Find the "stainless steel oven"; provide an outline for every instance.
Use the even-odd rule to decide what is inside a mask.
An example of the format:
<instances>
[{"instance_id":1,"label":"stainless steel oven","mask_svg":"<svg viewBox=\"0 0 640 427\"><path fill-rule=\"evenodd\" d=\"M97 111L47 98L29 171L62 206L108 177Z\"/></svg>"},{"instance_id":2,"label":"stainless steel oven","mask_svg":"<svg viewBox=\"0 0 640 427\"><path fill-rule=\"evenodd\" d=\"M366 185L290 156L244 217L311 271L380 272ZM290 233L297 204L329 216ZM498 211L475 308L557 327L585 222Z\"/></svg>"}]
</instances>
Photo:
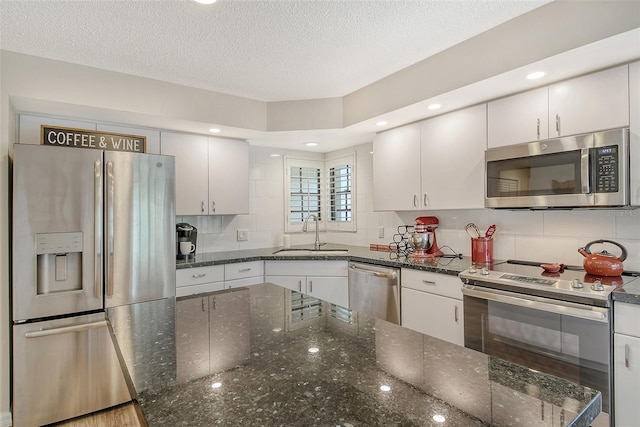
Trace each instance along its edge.
<instances>
[{"instance_id":1,"label":"stainless steel oven","mask_svg":"<svg viewBox=\"0 0 640 427\"><path fill-rule=\"evenodd\" d=\"M464 325L464 335L465 347L502 358L532 369L565 378L601 391L603 398L603 412L608 413L612 403L611 388L611 352L610 291L634 279L630 277L603 278L589 275L577 267L555 273L546 273L538 265L520 265L516 260L484 268L471 268L459 274L463 281Z\"/></svg>"},{"instance_id":2,"label":"stainless steel oven","mask_svg":"<svg viewBox=\"0 0 640 427\"><path fill-rule=\"evenodd\" d=\"M637 148L631 145L629 128L620 128L607 131L489 149L485 153L486 172L485 189L485 208L563 208L586 207L624 207L640 205L640 165L637 161L640 157L640 153L634 152Z\"/></svg>"}]
</instances>

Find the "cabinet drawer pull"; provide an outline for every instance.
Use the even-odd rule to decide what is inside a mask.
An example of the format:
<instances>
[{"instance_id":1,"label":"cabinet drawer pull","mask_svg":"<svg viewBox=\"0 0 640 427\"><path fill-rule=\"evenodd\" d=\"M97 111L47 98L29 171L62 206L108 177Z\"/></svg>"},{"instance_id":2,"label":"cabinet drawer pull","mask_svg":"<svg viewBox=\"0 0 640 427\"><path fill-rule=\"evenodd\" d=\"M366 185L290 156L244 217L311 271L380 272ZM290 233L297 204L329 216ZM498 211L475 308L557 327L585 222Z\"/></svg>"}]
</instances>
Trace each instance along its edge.
<instances>
[{"instance_id":1,"label":"cabinet drawer pull","mask_svg":"<svg viewBox=\"0 0 640 427\"><path fill-rule=\"evenodd\" d=\"M194 274L193 273L192 278L198 278L205 277L206 275L206 273L201 273L203 274Z\"/></svg>"},{"instance_id":2,"label":"cabinet drawer pull","mask_svg":"<svg viewBox=\"0 0 640 427\"><path fill-rule=\"evenodd\" d=\"M422 280L422 283L432 286L436 286L437 284L436 282L428 280Z\"/></svg>"},{"instance_id":3,"label":"cabinet drawer pull","mask_svg":"<svg viewBox=\"0 0 640 427\"><path fill-rule=\"evenodd\" d=\"M628 368L630 367L630 361L629 363L630 355L630 348L628 344L625 344L625 367Z\"/></svg>"},{"instance_id":4,"label":"cabinet drawer pull","mask_svg":"<svg viewBox=\"0 0 640 427\"><path fill-rule=\"evenodd\" d=\"M239 269L238 272L247 272L251 271L251 268L242 268L244 269Z\"/></svg>"}]
</instances>

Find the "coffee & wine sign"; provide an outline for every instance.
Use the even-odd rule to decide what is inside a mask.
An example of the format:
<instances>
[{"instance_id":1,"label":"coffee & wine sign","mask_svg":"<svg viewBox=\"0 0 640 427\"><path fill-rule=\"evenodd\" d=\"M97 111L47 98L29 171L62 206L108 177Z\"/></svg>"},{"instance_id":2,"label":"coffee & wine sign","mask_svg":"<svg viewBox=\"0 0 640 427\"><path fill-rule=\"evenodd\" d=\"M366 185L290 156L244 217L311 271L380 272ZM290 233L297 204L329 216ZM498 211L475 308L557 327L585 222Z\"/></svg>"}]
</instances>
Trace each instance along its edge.
<instances>
[{"instance_id":1,"label":"coffee & wine sign","mask_svg":"<svg viewBox=\"0 0 640 427\"><path fill-rule=\"evenodd\" d=\"M141 136L116 133L111 133L89 130L41 125L41 145L97 149L111 151L133 152L146 153L146 136Z\"/></svg>"}]
</instances>

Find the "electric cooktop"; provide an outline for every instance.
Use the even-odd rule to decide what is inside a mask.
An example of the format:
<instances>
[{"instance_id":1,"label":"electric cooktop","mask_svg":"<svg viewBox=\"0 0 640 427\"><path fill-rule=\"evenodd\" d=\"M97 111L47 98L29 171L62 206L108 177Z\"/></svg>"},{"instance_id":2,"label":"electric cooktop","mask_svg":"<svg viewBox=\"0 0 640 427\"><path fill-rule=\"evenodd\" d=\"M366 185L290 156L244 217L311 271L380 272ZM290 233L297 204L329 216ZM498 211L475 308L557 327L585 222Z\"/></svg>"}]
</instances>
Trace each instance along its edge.
<instances>
[{"instance_id":1,"label":"electric cooktop","mask_svg":"<svg viewBox=\"0 0 640 427\"><path fill-rule=\"evenodd\" d=\"M473 266L458 275L464 283L474 285L498 289L508 290L524 294L541 296L570 301L582 302L599 301L601 306L609 300L612 291L636 279L635 272L617 277L604 277L587 274L580 266L566 266L557 272L547 272L540 266L545 263L516 260L509 260L502 263L484 266Z\"/></svg>"}]
</instances>

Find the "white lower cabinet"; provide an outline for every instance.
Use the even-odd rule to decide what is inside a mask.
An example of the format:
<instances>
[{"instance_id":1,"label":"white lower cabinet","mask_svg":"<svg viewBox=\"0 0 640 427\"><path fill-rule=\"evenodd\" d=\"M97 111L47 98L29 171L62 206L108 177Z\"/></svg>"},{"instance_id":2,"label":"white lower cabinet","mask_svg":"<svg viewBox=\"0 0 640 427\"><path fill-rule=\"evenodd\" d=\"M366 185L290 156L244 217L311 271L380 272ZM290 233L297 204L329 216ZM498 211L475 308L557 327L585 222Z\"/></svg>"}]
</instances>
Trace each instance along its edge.
<instances>
[{"instance_id":1,"label":"white lower cabinet","mask_svg":"<svg viewBox=\"0 0 640 427\"><path fill-rule=\"evenodd\" d=\"M229 264L224 264L224 286L226 289L249 286L264 283L264 261L251 261L249 262L245 262Z\"/></svg>"},{"instance_id":2,"label":"white lower cabinet","mask_svg":"<svg viewBox=\"0 0 640 427\"><path fill-rule=\"evenodd\" d=\"M616 427L630 427L638 425L637 405L640 399L640 305L614 302L614 349L613 353L614 363L614 414Z\"/></svg>"},{"instance_id":3,"label":"white lower cabinet","mask_svg":"<svg viewBox=\"0 0 640 427\"><path fill-rule=\"evenodd\" d=\"M343 307L348 307L348 277L347 261L265 261L265 282L272 283Z\"/></svg>"},{"instance_id":4,"label":"white lower cabinet","mask_svg":"<svg viewBox=\"0 0 640 427\"><path fill-rule=\"evenodd\" d=\"M224 289L224 265L209 266L180 269L176 271L176 297L216 291Z\"/></svg>"},{"instance_id":5,"label":"white lower cabinet","mask_svg":"<svg viewBox=\"0 0 640 427\"><path fill-rule=\"evenodd\" d=\"M462 283L458 277L454 276L408 269L401 269L401 325L405 327L416 331L457 345L464 346L464 321L462 295Z\"/></svg>"}]
</instances>

